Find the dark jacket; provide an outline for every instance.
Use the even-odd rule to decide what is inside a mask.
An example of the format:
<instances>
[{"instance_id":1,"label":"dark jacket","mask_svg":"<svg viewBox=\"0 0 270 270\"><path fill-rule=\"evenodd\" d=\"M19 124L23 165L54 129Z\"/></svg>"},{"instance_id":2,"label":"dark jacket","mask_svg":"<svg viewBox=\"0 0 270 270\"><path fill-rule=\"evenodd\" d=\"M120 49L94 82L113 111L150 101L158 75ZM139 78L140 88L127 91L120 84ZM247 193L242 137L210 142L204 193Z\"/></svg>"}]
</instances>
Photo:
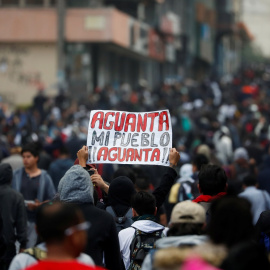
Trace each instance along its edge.
<instances>
[{"instance_id":1,"label":"dark jacket","mask_svg":"<svg viewBox=\"0 0 270 270\"><path fill-rule=\"evenodd\" d=\"M265 160L263 165L263 169L259 171L258 178L259 188L263 190L266 190L270 195L270 156L268 156Z\"/></svg>"},{"instance_id":2,"label":"dark jacket","mask_svg":"<svg viewBox=\"0 0 270 270\"><path fill-rule=\"evenodd\" d=\"M115 222L112 216L107 212L96 207L91 203L86 204L79 204L80 208L84 214L85 219L91 223L91 227L88 231L88 239L86 248L84 252L92 257L96 264L102 266L103 256L104 251L104 256L105 264L106 268L111 269L120 270L120 251L118 237Z\"/></svg>"},{"instance_id":3,"label":"dark jacket","mask_svg":"<svg viewBox=\"0 0 270 270\"><path fill-rule=\"evenodd\" d=\"M12 189L10 185L12 178L12 167L8 164L0 164L0 207L3 223L3 234L8 247L8 250L9 256L15 255L15 243L17 239L20 244L20 248L25 248L27 240L27 219L23 196L18 192Z\"/></svg>"},{"instance_id":4,"label":"dark jacket","mask_svg":"<svg viewBox=\"0 0 270 270\"><path fill-rule=\"evenodd\" d=\"M84 214L85 219L91 223L91 225L88 231L88 239L85 253L91 256L96 264L102 266L103 264L103 255L104 253L105 268L112 270L117 270L121 269L120 249L116 227L113 217L105 211L98 208L93 205L93 185L90 179L89 173L79 165L73 165L66 173L61 180L58 187L59 195L61 201L69 203L76 203L80 207Z\"/></svg>"},{"instance_id":5,"label":"dark jacket","mask_svg":"<svg viewBox=\"0 0 270 270\"><path fill-rule=\"evenodd\" d=\"M165 200L171 188L174 183L177 176L177 174L175 170L173 168L169 167L168 168L163 176L162 176L160 184L153 192L154 197L155 195L156 201L156 206L158 210L161 207Z\"/></svg>"},{"instance_id":6,"label":"dark jacket","mask_svg":"<svg viewBox=\"0 0 270 270\"><path fill-rule=\"evenodd\" d=\"M69 168L73 165L73 161L71 159L67 158L59 158L51 163L49 167L48 172L51 177L54 184L56 190L57 190L60 180L64 175Z\"/></svg>"},{"instance_id":7,"label":"dark jacket","mask_svg":"<svg viewBox=\"0 0 270 270\"><path fill-rule=\"evenodd\" d=\"M40 183L38 190L37 199L41 202L46 201L44 200L49 200L53 198L56 192L51 178L47 172L43 170L41 170ZM20 192L21 188L22 177L24 169L24 167L14 171L14 173L12 181L12 186L15 190Z\"/></svg>"}]
</instances>

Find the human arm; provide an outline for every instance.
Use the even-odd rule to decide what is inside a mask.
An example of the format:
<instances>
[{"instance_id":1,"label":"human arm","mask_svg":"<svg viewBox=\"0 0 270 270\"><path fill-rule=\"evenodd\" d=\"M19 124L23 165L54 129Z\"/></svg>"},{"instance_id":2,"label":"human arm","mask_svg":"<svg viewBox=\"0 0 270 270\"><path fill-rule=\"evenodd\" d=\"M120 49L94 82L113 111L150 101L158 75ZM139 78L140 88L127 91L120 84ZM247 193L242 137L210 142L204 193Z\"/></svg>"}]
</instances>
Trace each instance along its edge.
<instances>
[{"instance_id":1,"label":"human arm","mask_svg":"<svg viewBox=\"0 0 270 270\"><path fill-rule=\"evenodd\" d=\"M16 233L17 239L20 244L20 250L22 250L26 248L27 238L27 217L24 202L23 196L19 196L18 198L16 210L16 216L15 223Z\"/></svg>"},{"instance_id":2,"label":"human arm","mask_svg":"<svg viewBox=\"0 0 270 270\"><path fill-rule=\"evenodd\" d=\"M159 186L154 190L153 195L155 196L156 200L156 207L159 209L164 202L166 198L166 197L170 190L177 176L177 174L174 168L177 164L180 158L180 154L177 152L175 148L170 149L169 159L170 165L166 173L163 175Z\"/></svg>"},{"instance_id":3,"label":"human arm","mask_svg":"<svg viewBox=\"0 0 270 270\"><path fill-rule=\"evenodd\" d=\"M77 156L79 161L79 165L83 166L81 167L86 167L86 163L88 158L88 148L87 146L83 146L77 153Z\"/></svg>"},{"instance_id":4,"label":"human arm","mask_svg":"<svg viewBox=\"0 0 270 270\"><path fill-rule=\"evenodd\" d=\"M109 186L110 185L106 184L101 176L101 174L100 176L95 168L94 170L94 174L91 175L91 179L94 185L98 186L99 187L107 194L108 194Z\"/></svg>"}]
</instances>

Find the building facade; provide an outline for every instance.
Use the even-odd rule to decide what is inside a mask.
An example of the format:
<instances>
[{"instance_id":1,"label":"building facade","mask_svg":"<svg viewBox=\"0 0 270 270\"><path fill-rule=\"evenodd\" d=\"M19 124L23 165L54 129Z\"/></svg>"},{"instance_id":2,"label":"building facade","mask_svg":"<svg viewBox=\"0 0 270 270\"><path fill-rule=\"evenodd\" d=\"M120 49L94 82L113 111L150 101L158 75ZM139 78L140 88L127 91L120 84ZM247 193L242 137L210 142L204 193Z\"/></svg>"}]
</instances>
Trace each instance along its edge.
<instances>
[{"instance_id":1,"label":"building facade","mask_svg":"<svg viewBox=\"0 0 270 270\"><path fill-rule=\"evenodd\" d=\"M90 94L96 87L104 87L108 85L117 88L126 83L135 90L142 82L149 87L155 87L163 82L172 82L188 76L197 79L202 79L212 73L218 67L218 75L234 70L240 64L239 60L232 69L231 64L226 62L227 56L233 56L231 46L236 38L227 31L235 26L236 20L228 15L232 9L228 6L229 0L216 1L212 0L62 0L0 0L0 95L13 104L30 104L38 89L45 89L48 95L56 95L60 87L64 88L75 97L80 97L86 94ZM226 23L224 30L222 17Z\"/></svg>"}]
</instances>

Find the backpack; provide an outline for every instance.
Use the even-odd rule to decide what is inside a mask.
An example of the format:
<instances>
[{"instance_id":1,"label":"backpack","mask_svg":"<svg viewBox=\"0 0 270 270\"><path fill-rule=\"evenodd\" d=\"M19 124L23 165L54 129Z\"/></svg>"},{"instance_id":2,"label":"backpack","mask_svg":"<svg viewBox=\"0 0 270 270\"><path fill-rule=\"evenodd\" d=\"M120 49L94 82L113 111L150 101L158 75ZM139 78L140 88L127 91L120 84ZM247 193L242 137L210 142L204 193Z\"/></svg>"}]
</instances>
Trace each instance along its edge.
<instances>
[{"instance_id":1,"label":"backpack","mask_svg":"<svg viewBox=\"0 0 270 270\"><path fill-rule=\"evenodd\" d=\"M141 269L142 264L146 256L150 251L151 250L156 248L155 242L159 239L164 236L163 233L163 229L151 233L147 233L133 227L135 230L134 237L131 243L130 248L130 265L128 269L129 270L137 270Z\"/></svg>"},{"instance_id":2,"label":"backpack","mask_svg":"<svg viewBox=\"0 0 270 270\"><path fill-rule=\"evenodd\" d=\"M133 223L134 221L132 219L132 210L130 207L127 211L122 217L117 216L113 208L114 207L108 206L106 209L107 212L111 214L114 218L116 224L116 228L118 233L123 229L130 227Z\"/></svg>"},{"instance_id":3,"label":"backpack","mask_svg":"<svg viewBox=\"0 0 270 270\"><path fill-rule=\"evenodd\" d=\"M31 256L38 261L42 259L45 259L47 256L47 251L45 251L37 247L32 247L34 248L29 248L23 251L25 252L22 252Z\"/></svg>"},{"instance_id":4,"label":"backpack","mask_svg":"<svg viewBox=\"0 0 270 270\"><path fill-rule=\"evenodd\" d=\"M189 181L186 181L181 183L179 188L177 198L178 202L181 202L186 200L190 200L194 199L193 194L192 196L193 183ZM187 185L190 187L190 191L188 194L186 189L185 186L185 185Z\"/></svg>"}]
</instances>

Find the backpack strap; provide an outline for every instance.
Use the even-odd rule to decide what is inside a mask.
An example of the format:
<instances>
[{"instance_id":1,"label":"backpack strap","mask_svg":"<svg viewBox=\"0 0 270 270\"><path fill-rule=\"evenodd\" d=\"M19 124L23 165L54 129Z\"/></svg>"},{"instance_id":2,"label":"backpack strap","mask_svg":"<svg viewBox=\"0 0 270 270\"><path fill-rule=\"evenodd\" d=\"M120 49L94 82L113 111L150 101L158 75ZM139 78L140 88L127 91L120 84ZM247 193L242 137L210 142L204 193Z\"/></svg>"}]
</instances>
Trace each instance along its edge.
<instances>
[{"instance_id":1,"label":"backpack strap","mask_svg":"<svg viewBox=\"0 0 270 270\"><path fill-rule=\"evenodd\" d=\"M117 216L115 211L113 207L112 206L108 206L106 209L107 213L108 212L113 216L116 223L120 224L124 223L127 219L127 218L131 218L132 216L132 209L130 208L125 212L124 216Z\"/></svg>"},{"instance_id":2,"label":"backpack strap","mask_svg":"<svg viewBox=\"0 0 270 270\"><path fill-rule=\"evenodd\" d=\"M47 252L37 247L33 247L33 248L26 249L23 253L27 254L31 256L35 259L38 260L38 261L47 257Z\"/></svg>"}]
</instances>

